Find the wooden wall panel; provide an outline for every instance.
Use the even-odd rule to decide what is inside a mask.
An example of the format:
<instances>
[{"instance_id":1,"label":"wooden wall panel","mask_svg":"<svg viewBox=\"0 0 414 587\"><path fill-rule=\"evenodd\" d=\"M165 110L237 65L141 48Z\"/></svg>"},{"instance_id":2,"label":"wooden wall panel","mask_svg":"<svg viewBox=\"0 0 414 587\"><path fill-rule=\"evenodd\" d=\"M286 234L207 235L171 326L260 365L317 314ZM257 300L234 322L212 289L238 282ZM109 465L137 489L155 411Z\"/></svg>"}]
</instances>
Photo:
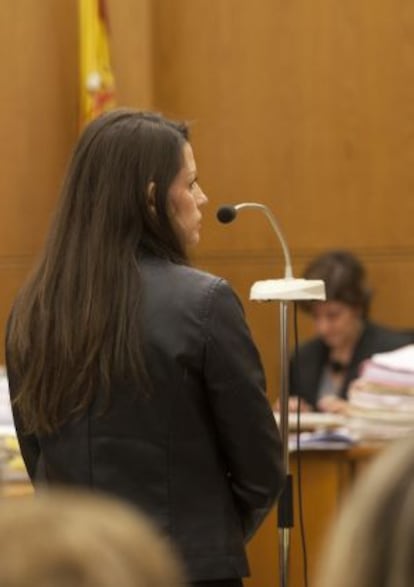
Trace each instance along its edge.
<instances>
[{"instance_id":1,"label":"wooden wall panel","mask_svg":"<svg viewBox=\"0 0 414 587\"><path fill-rule=\"evenodd\" d=\"M152 22L151 0L107 0L110 26L110 45L112 65L116 81L116 96L118 105L133 107L141 109L151 109L153 101L153 70L152 61L153 55Z\"/></svg>"},{"instance_id":2,"label":"wooden wall panel","mask_svg":"<svg viewBox=\"0 0 414 587\"><path fill-rule=\"evenodd\" d=\"M269 205L277 216L291 248L296 274L317 252L334 247L347 247L358 253L366 264L376 293L372 315L380 321L398 326L413 325L410 290L414 285L414 232L413 228L414 140L414 3L379 0L338 2L330 0L284 2L261 0L260 5L236 0L158 0L153 3L154 65L154 106L170 115L193 120L194 144L202 182L211 201L205 215L202 243L194 258L203 266L229 278L241 294L264 359L273 395L277 390L274 335L264 309L250 308L246 295L253 279L282 276L280 249L264 218L256 212L243 211L235 224L224 228L216 222L215 211L222 202L260 201ZM301 317L303 337L311 333L310 321Z\"/></svg>"},{"instance_id":3,"label":"wooden wall panel","mask_svg":"<svg viewBox=\"0 0 414 587\"><path fill-rule=\"evenodd\" d=\"M409 84L414 66L410 31L414 18L414 8L402 3L351 0L347 3L330 0L309 3L305 0L288 3L261 0L260 9L248 2L211 0L181 0L177 1L159 0L155 20L159 32L155 58L155 98L157 106L176 115L194 119L195 141L203 175L214 205L223 200L260 199L273 207L286 231L293 249L323 248L339 244L349 246L413 245L410 217L414 206L410 197L413 180L410 162L413 156L412 125L413 84ZM273 237L264 235L258 240L257 223L253 220L238 242L222 236L217 238L214 223L207 224L214 237L204 246L210 250L220 250L231 243L232 250L263 250L273 245ZM392 227L391 216L398 228Z\"/></svg>"},{"instance_id":4,"label":"wooden wall panel","mask_svg":"<svg viewBox=\"0 0 414 587\"><path fill-rule=\"evenodd\" d=\"M414 5L402 0L296 1L262 0L259 6L245 0L109 0L112 51L120 104L160 110L171 116L192 120L193 139L201 180L211 202L206 209L201 247L194 253L196 263L230 279L244 301L251 326L263 355L273 395L277 393L277 307L250 305L247 294L253 281L283 275L282 253L264 217L257 212L244 211L232 226L219 225L214 214L220 203L254 200L269 204L276 215L291 249L296 275L317 252L334 247L350 247L365 261L376 293L373 306L374 318L401 327L414 324L409 293L413 286L414 233L412 229L414 174ZM71 0L59 2L20 0L4 7L0 21L6 82L1 93L3 141L0 147L3 171L0 175L0 269L4 274L6 264L29 266L44 237L68 151L76 135L77 107L76 13ZM308 319L301 317L302 337L312 332Z\"/></svg>"},{"instance_id":5,"label":"wooden wall panel","mask_svg":"<svg viewBox=\"0 0 414 587\"><path fill-rule=\"evenodd\" d=\"M12 300L31 266L35 256L43 242L68 155L77 133L77 83L77 24L76 7L72 0L44 0L39 3L32 0L18 0L4 3L0 15L0 53L2 57L2 86L0 94L0 124L2 131L0 147L0 329L3 341L4 325ZM0 355L0 363L4 356L2 344Z\"/></svg>"},{"instance_id":6,"label":"wooden wall panel","mask_svg":"<svg viewBox=\"0 0 414 587\"><path fill-rule=\"evenodd\" d=\"M272 205L289 235L292 248L324 247L339 243L351 246L358 244L363 229L365 246L383 246L385 224L388 230L390 213L395 216L396 201L404 202L406 209L398 214L399 230L392 229L389 237L395 245L413 243L407 213L412 212L408 163L413 154L409 123L413 95L409 81L413 66L409 36L401 31L410 26L413 10L385 0L361 3L357 0L341 3L325 0L312 4L305 0L289 3L262 0L259 11L248 2L202 0L196 3L186 0L175 2L159 0L156 18L157 30L162 31L155 53L155 96L157 107L195 121L195 141L213 203L223 200L258 199ZM261 249L271 246L271 237L258 240L256 224L253 220L238 245L233 242L232 247ZM220 249L229 239L214 238L207 248ZM177 25L170 27L174 13ZM337 222L344 217L354 222Z\"/></svg>"}]
</instances>

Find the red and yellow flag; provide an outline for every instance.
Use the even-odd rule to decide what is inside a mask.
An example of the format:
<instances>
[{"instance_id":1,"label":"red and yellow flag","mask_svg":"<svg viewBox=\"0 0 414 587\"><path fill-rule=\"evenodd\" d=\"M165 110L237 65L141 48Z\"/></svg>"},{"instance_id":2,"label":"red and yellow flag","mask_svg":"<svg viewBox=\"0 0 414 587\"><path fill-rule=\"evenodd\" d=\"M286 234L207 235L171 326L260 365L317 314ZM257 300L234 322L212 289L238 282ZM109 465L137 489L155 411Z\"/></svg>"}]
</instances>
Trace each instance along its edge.
<instances>
[{"instance_id":1,"label":"red and yellow flag","mask_svg":"<svg viewBox=\"0 0 414 587\"><path fill-rule=\"evenodd\" d=\"M109 110L115 106L115 89L114 78L111 65L109 45L109 33L108 18L105 0L79 0L80 54L81 93L80 100L80 126L82 127L103 112Z\"/></svg>"}]
</instances>

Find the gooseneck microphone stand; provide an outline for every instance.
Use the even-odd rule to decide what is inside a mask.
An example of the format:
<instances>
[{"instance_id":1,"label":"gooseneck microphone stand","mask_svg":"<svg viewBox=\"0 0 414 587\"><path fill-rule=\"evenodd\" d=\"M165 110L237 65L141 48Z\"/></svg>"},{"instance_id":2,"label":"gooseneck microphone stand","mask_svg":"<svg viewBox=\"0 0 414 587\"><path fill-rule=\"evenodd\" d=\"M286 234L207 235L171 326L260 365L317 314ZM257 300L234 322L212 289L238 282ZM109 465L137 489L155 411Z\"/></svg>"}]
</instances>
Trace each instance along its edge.
<instances>
[{"instance_id":1,"label":"gooseneck microphone stand","mask_svg":"<svg viewBox=\"0 0 414 587\"><path fill-rule=\"evenodd\" d=\"M280 301L280 391L279 395L280 413L280 421L279 426L282 443L283 463L286 476L285 486L278 501L279 564L280 580L279 587L287 587L289 576L290 530L293 526L293 485L289 462L289 363L288 314L289 302L301 300L322 300L326 299L324 282L319 280L295 279L293 275L290 253L282 233L273 215L268 207L262 204L249 202L235 205L222 206L217 213L218 220L223 223L229 223L235 219L238 211L246 208L257 209L265 213L282 247L284 258L285 270L283 279L274 279L255 282L250 291L250 301Z\"/></svg>"}]
</instances>

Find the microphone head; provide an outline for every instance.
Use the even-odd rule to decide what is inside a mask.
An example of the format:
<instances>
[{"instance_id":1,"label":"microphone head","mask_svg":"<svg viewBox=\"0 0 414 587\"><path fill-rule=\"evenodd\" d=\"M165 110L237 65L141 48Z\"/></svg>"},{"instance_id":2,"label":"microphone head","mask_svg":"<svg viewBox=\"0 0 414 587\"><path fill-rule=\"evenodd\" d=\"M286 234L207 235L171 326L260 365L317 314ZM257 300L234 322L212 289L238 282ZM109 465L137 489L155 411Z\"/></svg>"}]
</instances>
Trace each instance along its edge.
<instances>
[{"instance_id":1,"label":"microphone head","mask_svg":"<svg viewBox=\"0 0 414 587\"><path fill-rule=\"evenodd\" d=\"M217 212L217 216L218 220L222 223L228 223L232 222L235 218L237 214L237 211L235 207L231 205L224 205L219 208Z\"/></svg>"}]
</instances>

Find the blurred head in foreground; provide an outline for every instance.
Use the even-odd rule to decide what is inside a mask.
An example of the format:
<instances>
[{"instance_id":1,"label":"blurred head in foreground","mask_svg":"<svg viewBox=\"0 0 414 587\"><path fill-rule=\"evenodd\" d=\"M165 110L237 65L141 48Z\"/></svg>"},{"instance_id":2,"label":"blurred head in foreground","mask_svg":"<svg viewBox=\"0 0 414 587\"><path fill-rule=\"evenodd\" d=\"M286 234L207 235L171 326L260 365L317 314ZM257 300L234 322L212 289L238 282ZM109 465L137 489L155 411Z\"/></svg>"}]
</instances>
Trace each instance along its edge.
<instances>
[{"instance_id":1,"label":"blurred head in foreground","mask_svg":"<svg viewBox=\"0 0 414 587\"><path fill-rule=\"evenodd\" d=\"M165 538L158 534L151 524L134 509L109 498L76 492L52 491L30 497L0 500L0 550L1 554L0 577L0 587L183 587L185 583L180 565Z\"/></svg>"},{"instance_id":2,"label":"blurred head in foreground","mask_svg":"<svg viewBox=\"0 0 414 587\"><path fill-rule=\"evenodd\" d=\"M362 474L340 512L339 520L332 529L323 552L319 580L314 584L321 587L413 587L414 579L414 438L412 434L408 439L397 441L382 453L374 462L367 471Z\"/></svg>"}]
</instances>

